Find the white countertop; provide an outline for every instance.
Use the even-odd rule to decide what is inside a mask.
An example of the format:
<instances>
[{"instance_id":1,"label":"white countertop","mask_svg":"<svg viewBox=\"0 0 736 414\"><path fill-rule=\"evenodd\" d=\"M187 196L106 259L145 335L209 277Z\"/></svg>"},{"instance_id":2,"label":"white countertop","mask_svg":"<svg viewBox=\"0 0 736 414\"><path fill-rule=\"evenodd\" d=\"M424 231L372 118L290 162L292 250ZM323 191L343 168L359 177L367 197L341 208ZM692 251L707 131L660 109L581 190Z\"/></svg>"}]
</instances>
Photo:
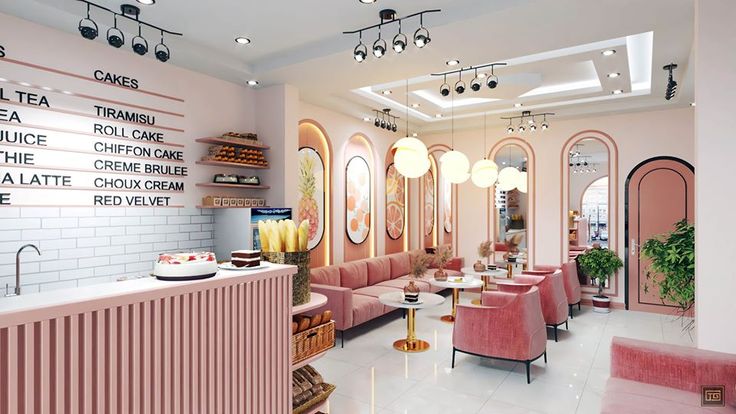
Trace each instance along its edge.
<instances>
[{"instance_id":1,"label":"white countertop","mask_svg":"<svg viewBox=\"0 0 736 414\"><path fill-rule=\"evenodd\" d=\"M296 273L298 267L289 265L269 264L266 268L250 271L242 271L220 270L213 278L180 282L164 281L151 277L73 288L56 290L9 297L0 297L0 328L9 323L9 318L23 312L50 310L61 307L100 301L110 302L110 305L122 304L154 299L184 292L192 292L229 285L243 281L266 279Z\"/></svg>"}]
</instances>

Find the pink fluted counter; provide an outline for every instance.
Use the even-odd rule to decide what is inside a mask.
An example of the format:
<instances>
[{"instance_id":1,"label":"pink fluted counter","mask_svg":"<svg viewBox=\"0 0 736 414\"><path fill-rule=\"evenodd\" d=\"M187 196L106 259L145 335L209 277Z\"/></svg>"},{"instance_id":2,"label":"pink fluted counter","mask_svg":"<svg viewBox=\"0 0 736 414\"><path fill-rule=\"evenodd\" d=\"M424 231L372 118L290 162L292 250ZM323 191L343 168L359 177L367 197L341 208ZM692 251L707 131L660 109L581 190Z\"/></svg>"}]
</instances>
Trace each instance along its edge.
<instances>
[{"instance_id":1,"label":"pink fluted counter","mask_svg":"<svg viewBox=\"0 0 736 414\"><path fill-rule=\"evenodd\" d=\"M296 273L296 266L272 265L267 269L245 272L221 271L211 279L185 282L166 282L149 278L0 299L0 413L262 413L285 414L291 412L291 366L290 359L292 274Z\"/></svg>"}]
</instances>

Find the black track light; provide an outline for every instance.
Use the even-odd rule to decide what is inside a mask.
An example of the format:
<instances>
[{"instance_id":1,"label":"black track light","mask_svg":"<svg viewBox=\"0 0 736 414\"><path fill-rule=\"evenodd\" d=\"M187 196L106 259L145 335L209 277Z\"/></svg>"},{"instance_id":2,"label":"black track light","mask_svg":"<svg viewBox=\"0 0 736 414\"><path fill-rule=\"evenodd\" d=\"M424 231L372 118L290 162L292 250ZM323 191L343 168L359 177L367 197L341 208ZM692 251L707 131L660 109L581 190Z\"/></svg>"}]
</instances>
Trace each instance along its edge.
<instances>
[{"instance_id":1,"label":"black track light","mask_svg":"<svg viewBox=\"0 0 736 414\"><path fill-rule=\"evenodd\" d=\"M399 31L397 35L393 38L392 45L393 48L396 53L402 53L406 48L408 41L406 35L403 34L402 31L401 21L399 21Z\"/></svg>"},{"instance_id":2,"label":"black track light","mask_svg":"<svg viewBox=\"0 0 736 414\"><path fill-rule=\"evenodd\" d=\"M141 33L142 31L140 24L139 25L138 35L132 39L132 47L135 53L142 56L148 52L148 43L145 38L143 38Z\"/></svg>"},{"instance_id":3,"label":"black track light","mask_svg":"<svg viewBox=\"0 0 736 414\"><path fill-rule=\"evenodd\" d=\"M537 128L535 124L531 124L530 127L529 126L531 132L537 131L536 130Z\"/></svg>"},{"instance_id":4,"label":"black track light","mask_svg":"<svg viewBox=\"0 0 736 414\"><path fill-rule=\"evenodd\" d=\"M497 87L499 82L497 77L494 72L494 66L491 66L491 74L486 81L488 88L493 89Z\"/></svg>"},{"instance_id":5,"label":"black track light","mask_svg":"<svg viewBox=\"0 0 736 414\"><path fill-rule=\"evenodd\" d=\"M445 97L449 95L450 93L450 87L447 83L446 78L446 74L444 78L444 83L441 85L440 90L441 95Z\"/></svg>"},{"instance_id":6,"label":"black track light","mask_svg":"<svg viewBox=\"0 0 736 414\"><path fill-rule=\"evenodd\" d=\"M114 15L114 26L108 29L107 34L107 38L108 44L116 48L120 48L125 42L123 32L117 28L117 15Z\"/></svg>"},{"instance_id":7,"label":"black track light","mask_svg":"<svg viewBox=\"0 0 736 414\"><path fill-rule=\"evenodd\" d=\"M423 15L420 15L420 27L415 32L413 37L414 43L417 47L422 48L431 42L431 38L430 38L428 30L423 26Z\"/></svg>"},{"instance_id":8,"label":"black track light","mask_svg":"<svg viewBox=\"0 0 736 414\"><path fill-rule=\"evenodd\" d=\"M466 84L462 80L462 72L460 72L459 79L455 84L454 87L456 93L459 94L463 94L466 88Z\"/></svg>"},{"instance_id":9,"label":"black track light","mask_svg":"<svg viewBox=\"0 0 736 414\"><path fill-rule=\"evenodd\" d=\"M168 47L164 43L164 34L162 30L161 35L161 43L157 44L154 50L156 58L162 62L167 62L170 58L170 51Z\"/></svg>"},{"instance_id":10,"label":"black track light","mask_svg":"<svg viewBox=\"0 0 736 414\"><path fill-rule=\"evenodd\" d=\"M549 125L545 122L544 121L541 125L541 129L543 130L547 130L549 127Z\"/></svg>"},{"instance_id":11,"label":"black track light","mask_svg":"<svg viewBox=\"0 0 736 414\"><path fill-rule=\"evenodd\" d=\"M374 126L376 127L380 127L380 120L377 116L374 121Z\"/></svg>"},{"instance_id":12,"label":"black track light","mask_svg":"<svg viewBox=\"0 0 736 414\"><path fill-rule=\"evenodd\" d=\"M381 128L385 128L386 127L386 123L385 119L381 119L380 126Z\"/></svg>"},{"instance_id":13,"label":"black track light","mask_svg":"<svg viewBox=\"0 0 736 414\"><path fill-rule=\"evenodd\" d=\"M99 30L97 25L90 17L90 5L88 2L87 7L87 13L86 17L80 20L78 25L78 29L81 35L85 38L89 40L93 40L99 35Z\"/></svg>"},{"instance_id":14,"label":"black track light","mask_svg":"<svg viewBox=\"0 0 736 414\"><path fill-rule=\"evenodd\" d=\"M379 34L378 38L373 44L372 51L374 56L378 58L381 58L386 52L386 48L387 46L385 40L382 39L381 29L379 26Z\"/></svg>"},{"instance_id":15,"label":"black track light","mask_svg":"<svg viewBox=\"0 0 736 414\"><path fill-rule=\"evenodd\" d=\"M480 90L481 88L482 83L480 79L478 77L477 69L475 69L475 76L470 85L471 89L476 92Z\"/></svg>"},{"instance_id":16,"label":"black track light","mask_svg":"<svg viewBox=\"0 0 736 414\"><path fill-rule=\"evenodd\" d=\"M359 43L355 48L353 54L354 59L358 62L362 62L366 59L367 55L367 49L366 45L362 42L362 32L361 30L359 39Z\"/></svg>"},{"instance_id":17,"label":"black track light","mask_svg":"<svg viewBox=\"0 0 736 414\"><path fill-rule=\"evenodd\" d=\"M669 73L668 77L668 81L665 94L665 99L670 100L675 97L677 90L677 82L673 78L673 70L677 68L678 64L670 63L672 64L664 65L663 69L668 71Z\"/></svg>"},{"instance_id":18,"label":"black track light","mask_svg":"<svg viewBox=\"0 0 736 414\"><path fill-rule=\"evenodd\" d=\"M395 122L392 126L391 130L394 132L397 132L398 127L396 123Z\"/></svg>"},{"instance_id":19,"label":"black track light","mask_svg":"<svg viewBox=\"0 0 736 414\"><path fill-rule=\"evenodd\" d=\"M520 124L518 128L519 133L523 133L525 132L525 128L523 124Z\"/></svg>"}]
</instances>

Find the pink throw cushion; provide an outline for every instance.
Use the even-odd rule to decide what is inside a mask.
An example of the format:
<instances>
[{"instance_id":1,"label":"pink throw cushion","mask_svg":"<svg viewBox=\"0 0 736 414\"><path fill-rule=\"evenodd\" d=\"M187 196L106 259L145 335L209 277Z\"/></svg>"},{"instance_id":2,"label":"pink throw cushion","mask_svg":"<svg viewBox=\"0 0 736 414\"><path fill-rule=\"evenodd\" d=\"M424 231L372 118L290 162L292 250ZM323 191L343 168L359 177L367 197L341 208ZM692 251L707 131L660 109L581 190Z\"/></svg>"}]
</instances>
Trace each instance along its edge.
<instances>
[{"instance_id":1,"label":"pink throw cushion","mask_svg":"<svg viewBox=\"0 0 736 414\"><path fill-rule=\"evenodd\" d=\"M390 279L391 267L389 258L386 256L380 256L382 257L372 258L366 260L368 275L368 285L374 285L383 281L386 281Z\"/></svg>"},{"instance_id":2,"label":"pink throw cushion","mask_svg":"<svg viewBox=\"0 0 736 414\"><path fill-rule=\"evenodd\" d=\"M355 262L350 262L339 265L340 275L340 286L352 289L356 289L367 286L368 281L367 266L365 261L357 261Z\"/></svg>"},{"instance_id":3,"label":"pink throw cushion","mask_svg":"<svg viewBox=\"0 0 736 414\"><path fill-rule=\"evenodd\" d=\"M340 269L336 266L326 266L324 267L315 268L310 270L310 277L311 283L334 286L340 286Z\"/></svg>"},{"instance_id":4,"label":"pink throw cushion","mask_svg":"<svg viewBox=\"0 0 736 414\"><path fill-rule=\"evenodd\" d=\"M406 275L410 272L410 253L405 252L388 255L390 262L391 269L390 274L391 279L394 279Z\"/></svg>"}]
</instances>

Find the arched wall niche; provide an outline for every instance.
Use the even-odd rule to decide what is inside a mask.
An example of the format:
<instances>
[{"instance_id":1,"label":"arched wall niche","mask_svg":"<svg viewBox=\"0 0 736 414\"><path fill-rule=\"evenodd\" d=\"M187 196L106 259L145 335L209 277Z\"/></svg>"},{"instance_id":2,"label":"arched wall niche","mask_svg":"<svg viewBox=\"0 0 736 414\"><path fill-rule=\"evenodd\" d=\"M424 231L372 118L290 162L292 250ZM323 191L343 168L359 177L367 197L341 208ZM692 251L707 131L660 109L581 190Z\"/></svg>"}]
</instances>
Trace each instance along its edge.
<instances>
[{"instance_id":1,"label":"arched wall niche","mask_svg":"<svg viewBox=\"0 0 736 414\"><path fill-rule=\"evenodd\" d=\"M528 267L533 268L535 262L536 240L535 234L536 230L535 226L536 210L536 158L534 150L529 143L518 137L506 137L495 143L488 153L488 159L495 160L498 154L508 145L514 145L518 147L526 153L527 161L527 189L528 201L526 223L525 225L527 230L526 242L528 254ZM496 185L492 185L487 191L486 204L486 216L488 219L488 224L486 236L486 240L496 241L496 230L498 227L495 216L495 201ZM505 166L499 165L499 171ZM478 240L478 244L482 241L483 240Z\"/></svg>"},{"instance_id":2,"label":"arched wall niche","mask_svg":"<svg viewBox=\"0 0 736 414\"><path fill-rule=\"evenodd\" d=\"M345 206L341 219L345 225L344 240L344 253L343 262L349 262L375 256L377 240L376 223L376 211L377 203L376 184L377 170L373 144L367 136L361 133L354 133L346 143L343 152L344 165L342 171L345 183L342 189ZM353 242L348 232L353 216L348 220L349 212L348 200L350 196L348 192L350 185L347 174L351 161L358 157L364 159L368 165L369 177L365 177L369 184L368 202L370 206L367 210L369 227L367 236L364 241L357 243Z\"/></svg>"},{"instance_id":3,"label":"arched wall niche","mask_svg":"<svg viewBox=\"0 0 736 414\"><path fill-rule=\"evenodd\" d=\"M440 170L438 160L447 152L453 150L448 145L442 144L435 144L428 147L428 152L435 162L436 171L435 176L435 192L436 196L435 213L435 232L436 237L433 241L434 245L439 245L448 244L452 245L454 255L458 255L458 220L457 216L458 206L458 195L457 184L452 184L445 181ZM421 247L432 247L430 245Z\"/></svg>"},{"instance_id":4,"label":"arched wall niche","mask_svg":"<svg viewBox=\"0 0 736 414\"><path fill-rule=\"evenodd\" d=\"M400 175L395 168L393 155L389 147L385 159L385 178L384 223L383 227L385 231L385 254L401 252L409 250L409 240L410 236L409 215L410 208L409 179ZM402 202L404 211L400 211ZM396 214L399 213L400 217Z\"/></svg>"},{"instance_id":5,"label":"arched wall niche","mask_svg":"<svg viewBox=\"0 0 736 414\"><path fill-rule=\"evenodd\" d=\"M429 154L430 166L429 170L419 179L419 223L418 234L420 243L419 248L423 249L437 245L438 236L437 227L437 188L438 166L436 157L432 154Z\"/></svg>"},{"instance_id":6,"label":"arched wall niche","mask_svg":"<svg viewBox=\"0 0 736 414\"><path fill-rule=\"evenodd\" d=\"M323 195L315 194L312 201L307 200L300 188L294 216L298 220L305 218L314 217L315 213L312 209L316 207L316 215L319 221L314 237L309 242L313 243L319 238L317 245L311 248L310 253L311 267L318 267L333 264L333 248L332 244L333 224L333 193L332 189L333 183L333 153L331 140L323 126L317 121L310 119L304 119L299 122L299 155L300 169L305 157L311 157L313 165L313 172L319 180L319 170L321 170L321 183L315 183L316 190ZM304 179L300 170L299 182Z\"/></svg>"},{"instance_id":7,"label":"arched wall niche","mask_svg":"<svg viewBox=\"0 0 736 414\"><path fill-rule=\"evenodd\" d=\"M604 146L608 153L608 171L604 174L609 177L608 202L608 245L610 249L620 254L619 247L619 198L618 159L619 155L617 145L611 136L601 131L595 130L584 130L573 135L567 140L562 148L560 156L561 168L560 173L561 191L560 195L561 205L561 214L560 227L561 245L560 258L561 262L569 261L569 237L570 183L570 176L569 155L574 146L584 140L594 140ZM615 297L619 296L619 273L617 272L611 279L603 292L608 296ZM582 285L582 293L597 294L597 287L589 285Z\"/></svg>"}]
</instances>

